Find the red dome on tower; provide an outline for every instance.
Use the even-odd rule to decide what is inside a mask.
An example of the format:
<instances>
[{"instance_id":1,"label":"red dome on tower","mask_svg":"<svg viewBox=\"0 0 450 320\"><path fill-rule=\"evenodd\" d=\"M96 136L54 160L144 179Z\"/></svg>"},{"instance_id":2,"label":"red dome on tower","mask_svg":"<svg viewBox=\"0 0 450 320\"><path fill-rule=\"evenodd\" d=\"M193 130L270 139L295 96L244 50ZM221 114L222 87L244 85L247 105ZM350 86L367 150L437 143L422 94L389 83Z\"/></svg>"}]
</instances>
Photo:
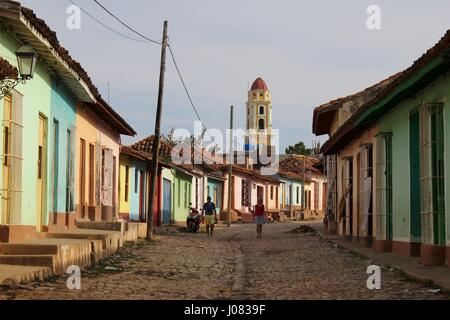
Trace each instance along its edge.
<instances>
[{"instance_id":1,"label":"red dome on tower","mask_svg":"<svg viewBox=\"0 0 450 320\"><path fill-rule=\"evenodd\" d=\"M251 87L251 91L256 90L263 90L268 91L268 88L265 82L262 78L258 77L253 83Z\"/></svg>"}]
</instances>

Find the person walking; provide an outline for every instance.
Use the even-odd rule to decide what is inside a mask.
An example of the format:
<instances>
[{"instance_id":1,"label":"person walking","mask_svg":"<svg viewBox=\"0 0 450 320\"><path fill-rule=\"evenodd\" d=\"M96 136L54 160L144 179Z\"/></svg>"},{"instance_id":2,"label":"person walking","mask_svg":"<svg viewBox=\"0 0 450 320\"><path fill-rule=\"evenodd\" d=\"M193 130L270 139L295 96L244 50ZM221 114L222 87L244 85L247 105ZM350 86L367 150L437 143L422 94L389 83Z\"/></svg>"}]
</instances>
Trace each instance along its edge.
<instances>
[{"instance_id":1,"label":"person walking","mask_svg":"<svg viewBox=\"0 0 450 320\"><path fill-rule=\"evenodd\" d=\"M256 226L257 238L261 238L262 234L262 229L267 220L267 216L265 210L262 199L259 199L257 204L255 206L254 214L254 218Z\"/></svg>"},{"instance_id":2,"label":"person walking","mask_svg":"<svg viewBox=\"0 0 450 320\"><path fill-rule=\"evenodd\" d=\"M209 196L207 197L207 201L203 206L203 212L204 220L206 227L207 236L212 238L213 234L214 226L217 220L217 216L215 204L211 201L211 197Z\"/></svg>"}]
</instances>

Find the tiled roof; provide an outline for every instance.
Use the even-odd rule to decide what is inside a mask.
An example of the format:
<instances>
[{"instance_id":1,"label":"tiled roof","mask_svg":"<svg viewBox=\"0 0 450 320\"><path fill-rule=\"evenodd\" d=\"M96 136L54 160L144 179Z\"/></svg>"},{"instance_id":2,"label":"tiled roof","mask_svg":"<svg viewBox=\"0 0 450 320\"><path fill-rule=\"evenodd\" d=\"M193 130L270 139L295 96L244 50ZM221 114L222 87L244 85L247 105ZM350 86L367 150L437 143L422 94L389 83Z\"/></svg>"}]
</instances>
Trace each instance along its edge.
<instances>
[{"instance_id":1,"label":"tiled roof","mask_svg":"<svg viewBox=\"0 0 450 320\"><path fill-rule=\"evenodd\" d=\"M362 126L355 126L356 120L366 111L376 104L380 102L386 97L394 92L401 84L405 83L410 79L419 73L419 71L433 60L441 56L442 56L447 65L450 57L450 30L448 30L438 43L427 51L408 68L394 76L395 78L386 86L385 86L374 95L371 99L367 101L348 119L326 143L322 147L321 152L325 154L335 153L338 152L340 148L353 139L363 130L369 127L372 123L368 121ZM427 82L421 81L422 86Z\"/></svg>"},{"instance_id":2,"label":"tiled roof","mask_svg":"<svg viewBox=\"0 0 450 320\"><path fill-rule=\"evenodd\" d=\"M352 106L353 112L359 109L363 105L375 97L391 83L401 76L401 72L400 72L369 87L360 92L330 101L315 108L313 115L313 132L317 135L327 134L328 130L327 129L331 120L331 113L340 108L347 102L351 102Z\"/></svg>"},{"instance_id":3,"label":"tiled roof","mask_svg":"<svg viewBox=\"0 0 450 320\"><path fill-rule=\"evenodd\" d=\"M131 149L141 152L146 155L146 157L152 158L151 157L153 153L154 136L152 135L151 135L136 143L130 146ZM161 139L160 142L160 157L166 158L170 158L171 156L171 151L173 147L171 144L163 139Z\"/></svg>"},{"instance_id":4,"label":"tiled roof","mask_svg":"<svg viewBox=\"0 0 450 320\"><path fill-rule=\"evenodd\" d=\"M112 126L118 133L129 135L135 135L136 133L132 127L103 99L87 73L83 68L80 63L73 59L65 48L60 44L55 32L49 27L43 19L38 18L32 10L21 6L19 2L7 0L1 0L0 3L1 17L8 19L17 19L16 15L23 15L28 21L51 45L53 51L57 53L78 76L78 77L84 81L97 101L95 105L91 104L89 105L96 114Z\"/></svg>"},{"instance_id":5,"label":"tiled roof","mask_svg":"<svg viewBox=\"0 0 450 320\"><path fill-rule=\"evenodd\" d=\"M0 81L2 81L6 79L16 80L18 77L18 69L13 66L6 60L1 57L0 58Z\"/></svg>"},{"instance_id":6,"label":"tiled roof","mask_svg":"<svg viewBox=\"0 0 450 320\"><path fill-rule=\"evenodd\" d=\"M313 174L320 175L324 174L319 168L321 161L313 157L309 157L298 155L289 155L279 162L279 166L281 170L294 173L303 176L303 171L304 165L307 172L311 172Z\"/></svg>"}]
</instances>

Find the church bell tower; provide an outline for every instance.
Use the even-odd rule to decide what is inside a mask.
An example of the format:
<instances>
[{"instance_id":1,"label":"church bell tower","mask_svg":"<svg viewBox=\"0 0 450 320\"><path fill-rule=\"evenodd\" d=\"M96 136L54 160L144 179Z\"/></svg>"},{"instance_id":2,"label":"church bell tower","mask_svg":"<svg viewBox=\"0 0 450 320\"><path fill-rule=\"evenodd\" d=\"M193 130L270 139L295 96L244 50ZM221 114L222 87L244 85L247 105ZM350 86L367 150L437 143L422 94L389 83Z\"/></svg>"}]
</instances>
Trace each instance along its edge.
<instances>
[{"instance_id":1,"label":"church bell tower","mask_svg":"<svg viewBox=\"0 0 450 320\"><path fill-rule=\"evenodd\" d=\"M248 93L248 99L246 105L246 126L248 133L246 144L247 144L246 149L249 151L264 147L271 147L272 143L272 106L270 93L266 84L262 78L258 77L253 83L249 92Z\"/></svg>"}]
</instances>

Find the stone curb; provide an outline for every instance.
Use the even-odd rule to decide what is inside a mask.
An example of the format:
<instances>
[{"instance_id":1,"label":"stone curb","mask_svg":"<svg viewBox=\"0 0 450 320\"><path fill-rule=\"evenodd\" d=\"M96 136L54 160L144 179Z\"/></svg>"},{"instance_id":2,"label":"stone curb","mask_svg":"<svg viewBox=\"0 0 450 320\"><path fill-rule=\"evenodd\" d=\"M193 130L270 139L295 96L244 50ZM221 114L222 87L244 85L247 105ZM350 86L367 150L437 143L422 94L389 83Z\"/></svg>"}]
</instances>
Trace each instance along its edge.
<instances>
[{"instance_id":1,"label":"stone curb","mask_svg":"<svg viewBox=\"0 0 450 320\"><path fill-rule=\"evenodd\" d=\"M404 268L389 262L384 261L378 257L374 257L369 254L364 253L347 246L340 244L335 241L338 239L333 239L324 234L324 233L315 226L311 224L311 226L321 238L329 243L331 243L341 249L349 251L361 257L378 261L383 264L391 268L393 268L399 271L412 280L425 284L429 284L437 288L441 289L441 291L450 294L450 288L445 287L439 284L435 281L424 276L411 271L405 270Z\"/></svg>"}]
</instances>

